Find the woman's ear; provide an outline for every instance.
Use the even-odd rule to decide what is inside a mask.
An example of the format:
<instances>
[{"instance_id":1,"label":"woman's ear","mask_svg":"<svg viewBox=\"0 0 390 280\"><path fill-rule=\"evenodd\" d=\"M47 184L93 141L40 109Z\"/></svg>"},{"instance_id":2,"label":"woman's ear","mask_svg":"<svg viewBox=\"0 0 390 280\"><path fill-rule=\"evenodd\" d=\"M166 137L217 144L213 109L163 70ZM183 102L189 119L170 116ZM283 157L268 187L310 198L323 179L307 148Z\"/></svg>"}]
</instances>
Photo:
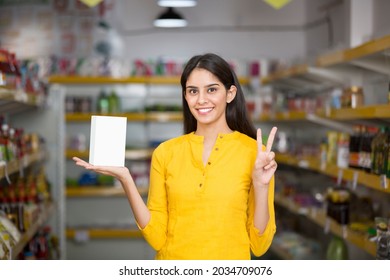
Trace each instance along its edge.
<instances>
[{"instance_id":1,"label":"woman's ear","mask_svg":"<svg viewBox=\"0 0 390 280\"><path fill-rule=\"evenodd\" d=\"M237 89L233 84L227 92L227 103L229 103L233 101L235 97L237 92Z\"/></svg>"}]
</instances>

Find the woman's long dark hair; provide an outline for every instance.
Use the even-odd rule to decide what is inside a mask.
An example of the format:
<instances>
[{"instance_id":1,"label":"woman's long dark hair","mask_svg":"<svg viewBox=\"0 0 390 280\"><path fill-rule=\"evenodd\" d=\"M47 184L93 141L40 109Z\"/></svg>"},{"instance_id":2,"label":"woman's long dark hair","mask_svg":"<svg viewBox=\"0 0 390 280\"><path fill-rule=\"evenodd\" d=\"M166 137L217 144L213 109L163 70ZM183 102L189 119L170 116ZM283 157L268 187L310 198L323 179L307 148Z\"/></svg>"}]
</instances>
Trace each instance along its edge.
<instances>
[{"instance_id":1,"label":"woman's long dark hair","mask_svg":"<svg viewBox=\"0 0 390 280\"><path fill-rule=\"evenodd\" d=\"M197 122L190 110L185 97L187 80L192 71L196 68L204 69L210 72L219 79L228 91L233 84L237 89L236 97L231 102L227 104L226 111L226 117L227 123L230 129L238 131L251 137L256 140L256 130L248 114L244 95L240 84L236 75L229 65L224 59L217 55L212 53L206 53L208 54L194 56L187 62L181 77L183 111L184 125L184 132L189 133L197 130Z\"/></svg>"}]
</instances>

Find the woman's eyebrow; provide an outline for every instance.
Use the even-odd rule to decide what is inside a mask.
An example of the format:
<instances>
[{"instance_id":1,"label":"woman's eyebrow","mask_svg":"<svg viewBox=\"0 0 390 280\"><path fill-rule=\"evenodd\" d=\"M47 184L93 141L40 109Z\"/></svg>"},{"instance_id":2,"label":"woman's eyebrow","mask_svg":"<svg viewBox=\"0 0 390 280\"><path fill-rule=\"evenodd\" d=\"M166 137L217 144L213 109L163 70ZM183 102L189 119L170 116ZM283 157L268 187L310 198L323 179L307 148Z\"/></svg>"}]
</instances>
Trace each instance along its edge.
<instances>
[{"instance_id":1,"label":"woman's eyebrow","mask_svg":"<svg viewBox=\"0 0 390 280\"><path fill-rule=\"evenodd\" d=\"M212 83L204 86L205 88L213 86L220 86L220 84L216 83ZM190 85L185 87L187 88L185 89L189 88L193 89L197 89L199 87Z\"/></svg>"}]
</instances>

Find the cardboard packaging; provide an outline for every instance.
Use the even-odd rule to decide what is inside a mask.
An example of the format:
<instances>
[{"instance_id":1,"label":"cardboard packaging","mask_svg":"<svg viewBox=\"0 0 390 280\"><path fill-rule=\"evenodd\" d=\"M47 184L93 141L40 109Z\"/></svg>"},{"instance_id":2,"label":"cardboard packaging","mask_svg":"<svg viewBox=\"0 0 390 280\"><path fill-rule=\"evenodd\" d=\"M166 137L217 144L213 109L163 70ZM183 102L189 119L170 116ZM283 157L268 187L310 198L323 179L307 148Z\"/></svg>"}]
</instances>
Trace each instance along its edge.
<instances>
[{"instance_id":1,"label":"cardboard packaging","mask_svg":"<svg viewBox=\"0 0 390 280\"><path fill-rule=\"evenodd\" d=\"M102 166L124 166L125 162L126 139L127 117L101 116L92 116L91 119L90 142L89 161L90 164Z\"/></svg>"}]
</instances>

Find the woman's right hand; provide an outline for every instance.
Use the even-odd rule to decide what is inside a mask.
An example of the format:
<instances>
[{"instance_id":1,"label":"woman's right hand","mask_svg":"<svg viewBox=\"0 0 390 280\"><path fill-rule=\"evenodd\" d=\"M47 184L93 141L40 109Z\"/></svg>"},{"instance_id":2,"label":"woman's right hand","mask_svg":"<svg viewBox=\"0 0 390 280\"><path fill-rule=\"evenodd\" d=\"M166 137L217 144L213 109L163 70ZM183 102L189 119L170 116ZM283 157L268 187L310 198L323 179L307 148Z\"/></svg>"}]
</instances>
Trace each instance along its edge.
<instances>
[{"instance_id":1,"label":"woman's right hand","mask_svg":"<svg viewBox=\"0 0 390 280\"><path fill-rule=\"evenodd\" d=\"M129 179L131 179L131 175L128 169L129 168L124 167L106 166L96 166L89 163L77 157L76 157L71 158L75 161L76 165L83 167L88 170L94 171L101 174L112 176L119 180L120 182L124 182Z\"/></svg>"}]
</instances>

